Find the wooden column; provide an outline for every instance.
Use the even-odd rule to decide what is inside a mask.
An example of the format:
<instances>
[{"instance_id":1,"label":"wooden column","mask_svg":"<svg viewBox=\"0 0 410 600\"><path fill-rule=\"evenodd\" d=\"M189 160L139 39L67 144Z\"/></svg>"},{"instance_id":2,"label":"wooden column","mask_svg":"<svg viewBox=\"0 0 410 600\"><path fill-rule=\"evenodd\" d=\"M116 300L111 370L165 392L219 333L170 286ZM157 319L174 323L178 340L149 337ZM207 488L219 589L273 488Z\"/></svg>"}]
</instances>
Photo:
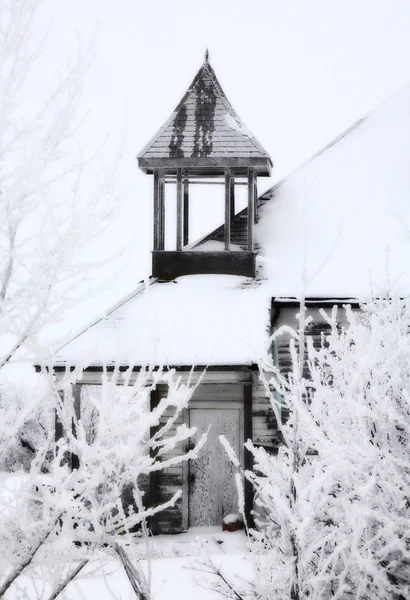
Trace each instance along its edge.
<instances>
[{"instance_id":1,"label":"wooden column","mask_svg":"<svg viewBox=\"0 0 410 600\"><path fill-rule=\"evenodd\" d=\"M252 392L253 386L252 381L248 383L244 383L244 443L248 440L252 440L252 415L253 417L252 408ZM252 483L245 479L244 486L245 514L249 528L254 526L251 512L253 508L253 498L254 496ZM244 469L250 471L253 469L253 457L251 452L245 448L244 451Z\"/></svg>"},{"instance_id":2,"label":"wooden column","mask_svg":"<svg viewBox=\"0 0 410 600\"><path fill-rule=\"evenodd\" d=\"M159 250L165 250L165 174L163 170L160 170L159 175L159 198L158 202L159 218Z\"/></svg>"},{"instance_id":3,"label":"wooden column","mask_svg":"<svg viewBox=\"0 0 410 600\"><path fill-rule=\"evenodd\" d=\"M230 182L230 196L231 216L231 221L234 219L235 215L235 184L234 171L232 168L230 175L231 175Z\"/></svg>"},{"instance_id":4,"label":"wooden column","mask_svg":"<svg viewBox=\"0 0 410 600\"><path fill-rule=\"evenodd\" d=\"M254 220L255 224L258 223L259 219L258 210L258 201L257 182L257 177L255 173L254 182L254 204L255 208L254 209Z\"/></svg>"},{"instance_id":5,"label":"wooden column","mask_svg":"<svg viewBox=\"0 0 410 600\"><path fill-rule=\"evenodd\" d=\"M247 221L248 231L248 250L253 252L254 248L253 233L255 213L254 188L255 175L253 169L249 169L248 172L248 217Z\"/></svg>"},{"instance_id":6,"label":"wooden column","mask_svg":"<svg viewBox=\"0 0 410 600\"><path fill-rule=\"evenodd\" d=\"M176 242L176 247L177 251L181 251L183 242L183 201L182 178L182 168L177 168L176 192L177 198L176 202L177 208L177 221L176 225L177 229Z\"/></svg>"},{"instance_id":7,"label":"wooden column","mask_svg":"<svg viewBox=\"0 0 410 600\"><path fill-rule=\"evenodd\" d=\"M155 251L160 249L159 243L160 235L160 222L159 199L159 175L158 170L154 170L154 181L153 204L153 250Z\"/></svg>"},{"instance_id":8,"label":"wooden column","mask_svg":"<svg viewBox=\"0 0 410 600\"><path fill-rule=\"evenodd\" d=\"M75 383L72 387L72 396L74 404L74 410L75 418L72 423L72 432L75 438L77 437L77 430L75 424L75 420L79 421L81 417L81 385ZM71 453L71 469L78 469L80 465L79 457L77 454Z\"/></svg>"},{"instance_id":9,"label":"wooden column","mask_svg":"<svg viewBox=\"0 0 410 600\"><path fill-rule=\"evenodd\" d=\"M159 504L158 475L158 471L151 471L149 474L149 506L154 507ZM158 405L159 399L158 389L156 389L151 391L150 396L150 409L151 413ZM153 534L157 533L157 524L155 516L149 518L149 525ZM154 436L158 430L158 426L150 427L150 439ZM151 459L155 459L158 449L150 448L150 455Z\"/></svg>"},{"instance_id":10,"label":"wooden column","mask_svg":"<svg viewBox=\"0 0 410 600\"><path fill-rule=\"evenodd\" d=\"M182 466L182 529L184 530L188 529L189 523L189 461L183 461ZM188 409L183 409L182 414L184 424L188 429L190 425L190 417ZM182 444L182 451L185 455L189 451L191 444L190 439L186 439Z\"/></svg>"},{"instance_id":11,"label":"wooden column","mask_svg":"<svg viewBox=\"0 0 410 600\"><path fill-rule=\"evenodd\" d=\"M72 402L74 411L75 418L72 419L71 426L72 435L76 438L77 436L76 422L80 421L81 415L81 385L77 384L71 385L72 393L66 398L64 393L61 389L58 393L60 398L61 410L64 411L64 402ZM71 470L79 468L79 457L77 454L66 451L61 464L68 464ZM64 439L65 434L64 429L64 425L59 418L57 409L55 411L55 440L57 447L59 440Z\"/></svg>"},{"instance_id":12,"label":"wooden column","mask_svg":"<svg viewBox=\"0 0 410 600\"><path fill-rule=\"evenodd\" d=\"M231 201L230 203L231 195L230 182L231 178L230 176L230 172L227 168L225 171L225 234L224 238L225 244L225 250L228 251L230 250L231 228Z\"/></svg>"},{"instance_id":13,"label":"wooden column","mask_svg":"<svg viewBox=\"0 0 410 600\"><path fill-rule=\"evenodd\" d=\"M189 174L187 169L184 173L183 186L183 245L186 246L189 242Z\"/></svg>"},{"instance_id":14,"label":"wooden column","mask_svg":"<svg viewBox=\"0 0 410 600\"><path fill-rule=\"evenodd\" d=\"M64 435L63 425L61 421L58 416L58 412L59 411L55 410L55 441L58 442ZM58 393L60 397L62 404L64 401L64 392L60 390Z\"/></svg>"}]
</instances>

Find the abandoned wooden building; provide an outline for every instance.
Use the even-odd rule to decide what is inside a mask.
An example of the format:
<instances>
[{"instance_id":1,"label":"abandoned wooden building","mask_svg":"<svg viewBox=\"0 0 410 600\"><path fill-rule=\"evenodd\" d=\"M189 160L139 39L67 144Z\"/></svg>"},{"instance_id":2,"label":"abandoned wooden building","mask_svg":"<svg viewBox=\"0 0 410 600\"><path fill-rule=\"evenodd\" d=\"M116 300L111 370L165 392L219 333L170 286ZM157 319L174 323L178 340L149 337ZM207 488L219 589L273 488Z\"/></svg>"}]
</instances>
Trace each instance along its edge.
<instances>
[{"instance_id":1,"label":"abandoned wooden building","mask_svg":"<svg viewBox=\"0 0 410 600\"><path fill-rule=\"evenodd\" d=\"M172 115L138 156L139 167L153 178L153 205L154 215L152 277L59 351L54 363L57 374L70 365L88 364L77 384L81 394L82 386L99 386L103 364L136 365L171 365L184 375L194 366L199 374L206 370L183 418L200 432L212 425L206 449L197 461L191 461L189 469L177 468L156 478L155 497L164 501L179 486L184 492L176 507L160 515L156 524L156 532L179 532L190 526L220 524L226 514L238 511L233 468L218 447L218 434L225 433L247 469L252 465L242 443L250 438L257 444L274 449L278 442L275 420L264 387L260 380L258 365L266 352L271 352L284 369L290 360L286 338L270 349L269 334L282 323L294 324L300 299L305 297L313 319L311 335L319 334L323 323L318 308L353 302L390 281L403 286L410 253L404 242L401 216L407 209L405 190L410 189L410 87L406 87L344 133L289 176L260 195L258 189L261 179L271 176L272 162L269 155L239 118L225 94L207 58ZM195 185L212 188L218 182L223 190L224 223L198 240L190 240L191 220L190 192ZM176 189L175 248L167 246L166 214L168 188ZM245 206L239 205L237 190L246 190ZM246 510L252 506L252 490L246 489ZM158 386L156 400L166 393L165 387Z\"/></svg>"}]
</instances>

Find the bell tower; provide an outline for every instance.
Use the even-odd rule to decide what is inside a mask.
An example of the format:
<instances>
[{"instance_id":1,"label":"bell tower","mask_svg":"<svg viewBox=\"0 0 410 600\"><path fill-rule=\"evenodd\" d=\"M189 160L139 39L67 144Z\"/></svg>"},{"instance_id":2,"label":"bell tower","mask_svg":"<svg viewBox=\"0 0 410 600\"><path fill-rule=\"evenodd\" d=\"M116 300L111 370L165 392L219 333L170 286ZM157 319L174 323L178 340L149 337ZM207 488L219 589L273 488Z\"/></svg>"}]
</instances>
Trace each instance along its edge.
<instances>
[{"instance_id":1,"label":"bell tower","mask_svg":"<svg viewBox=\"0 0 410 600\"><path fill-rule=\"evenodd\" d=\"M231 274L255 277L254 226L257 216L257 178L269 176L271 172L272 162L268 154L239 118L227 98L210 64L207 50L204 62L184 96L170 117L141 152L138 156L138 165L146 174L153 174L154 184L153 202L154 208L153 253L153 276L163 279L169 279L188 274ZM189 190L191 184L204 184L209 182L224 185L225 213L223 237L224 245L220 252L210 251L190 250L188 235L189 229ZM246 243L240 251L232 249L231 236L233 220L235 216L235 185L240 182L247 185ZM176 184L176 250L165 250L165 199L166 184Z\"/></svg>"}]
</instances>

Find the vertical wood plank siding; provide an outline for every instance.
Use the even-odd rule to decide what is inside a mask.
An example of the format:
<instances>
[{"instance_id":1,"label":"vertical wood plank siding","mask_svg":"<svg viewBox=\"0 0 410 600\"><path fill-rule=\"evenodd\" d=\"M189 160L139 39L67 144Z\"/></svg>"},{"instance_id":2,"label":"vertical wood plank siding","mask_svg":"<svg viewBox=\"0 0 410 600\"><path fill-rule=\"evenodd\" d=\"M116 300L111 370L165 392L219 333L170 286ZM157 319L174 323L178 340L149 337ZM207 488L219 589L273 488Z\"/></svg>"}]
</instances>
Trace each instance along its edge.
<instances>
[{"instance_id":1,"label":"vertical wood plank siding","mask_svg":"<svg viewBox=\"0 0 410 600\"><path fill-rule=\"evenodd\" d=\"M155 494L156 503L162 503L170 500L175 493L183 487L183 465L181 464L161 471L157 471L155 481L151 481L151 486L155 485L156 489ZM152 533L175 533L182 532L186 526L183 522L183 502L185 499L181 498L176 502L175 506L157 514L155 518L155 531ZM156 390L158 403L163 398L167 396L168 390L166 385L159 385ZM164 460L173 456L180 455L183 451L182 444L180 443L168 453L164 456ZM159 426L165 424L169 417L173 417L176 409L168 408L162 416ZM180 414L174 425L167 435L167 437L174 435L177 427L183 424L184 420L184 415Z\"/></svg>"},{"instance_id":2,"label":"vertical wood plank siding","mask_svg":"<svg viewBox=\"0 0 410 600\"><path fill-rule=\"evenodd\" d=\"M261 375L258 374L253 387L253 393L252 412L253 416L252 423L252 438L255 445L259 445L268 448L277 448L279 441L279 434L276 420L269 396L266 391L262 378L263 376L268 382L272 375L268 372ZM273 387L270 392L273 393Z\"/></svg>"},{"instance_id":3,"label":"vertical wood plank siding","mask_svg":"<svg viewBox=\"0 0 410 600\"><path fill-rule=\"evenodd\" d=\"M274 412L262 381L260 377L253 390L253 439L255 444L275 449L280 445L281 439ZM329 327L320 312L320 308L307 306L307 316L312 316L312 321L306 331L306 335L312 338L314 347L320 348L322 338L329 331ZM276 362L282 374L287 375L292 371L292 362L290 350L290 334L286 332L278 337L274 350ZM279 305L280 309L279 315L275 324L275 330L285 325L297 330L298 322L296 316L300 309L296 306ZM347 326L346 313L341 307L338 311L338 321L341 326ZM289 412L285 409L281 409L281 421L286 422ZM273 374L265 373L265 379L269 380ZM324 308L330 313L333 305L328 305L328 309ZM271 393L274 398L275 391L271 386ZM308 376L307 366L303 375Z\"/></svg>"}]
</instances>

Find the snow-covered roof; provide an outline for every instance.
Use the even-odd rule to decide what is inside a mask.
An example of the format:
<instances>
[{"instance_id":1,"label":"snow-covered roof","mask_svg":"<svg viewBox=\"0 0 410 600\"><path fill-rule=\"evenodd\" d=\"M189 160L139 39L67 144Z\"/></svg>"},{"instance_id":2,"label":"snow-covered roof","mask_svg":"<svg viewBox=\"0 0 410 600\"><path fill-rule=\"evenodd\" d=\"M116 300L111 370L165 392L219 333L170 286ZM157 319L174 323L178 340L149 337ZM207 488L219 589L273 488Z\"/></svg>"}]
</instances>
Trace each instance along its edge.
<instances>
[{"instance_id":1,"label":"snow-covered roof","mask_svg":"<svg viewBox=\"0 0 410 600\"><path fill-rule=\"evenodd\" d=\"M242 365L252 363L264 354L266 350L269 316L269 301L260 282L241 277L225 275L194 275L181 277L174 281L166 282L154 281L151 285L145 286L139 292L62 348L56 358L56 364L65 363L97 366L112 363L140 365L150 364L181 365Z\"/></svg>"},{"instance_id":2,"label":"snow-covered roof","mask_svg":"<svg viewBox=\"0 0 410 600\"><path fill-rule=\"evenodd\" d=\"M56 362L95 365L105 362L133 360L134 364L165 363L172 365L223 365L245 364L257 361L265 352L268 336L270 298L279 296L290 297L357 298L367 293L384 291L389 279L400 293L409 292L410 236L410 85L408 85L263 196L259 222L255 230L263 276L256 281L234 276L202 275L182 277L170 283L155 282L115 308L103 319L73 340L60 351Z\"/></svg>"},{"instance_id":3,"label":"snow-covered roof","mask_svg":"<svg viewBox=\"0 0 410 600\"><path fill-rule=\"evenodd\" d=\"M203 167L216 168L234 166L254 166L260 174L269 175L272 164L269 155L239 118L226 96L209 62L207 56L205 61L182 99L170 117L138 156L139 165L145 172L164 165Z\"/></svg>"},{"instance_id":4,"label":"snow-covered roof","mask_svg":"<svg viewBox=\"0 0 410 600\"><path fill-rule=\"evenodd\" d=\"M367 117L363 119L264 195L268 200L261 209L261 219L256 228L256 234L264 259L265 275L269 281L273 295L295 296L304 293L308 296L326 296L355 297L385 288L389 280L400 293L410 293L410 84L399 90Z\"/></svg>"}]
</instances>

